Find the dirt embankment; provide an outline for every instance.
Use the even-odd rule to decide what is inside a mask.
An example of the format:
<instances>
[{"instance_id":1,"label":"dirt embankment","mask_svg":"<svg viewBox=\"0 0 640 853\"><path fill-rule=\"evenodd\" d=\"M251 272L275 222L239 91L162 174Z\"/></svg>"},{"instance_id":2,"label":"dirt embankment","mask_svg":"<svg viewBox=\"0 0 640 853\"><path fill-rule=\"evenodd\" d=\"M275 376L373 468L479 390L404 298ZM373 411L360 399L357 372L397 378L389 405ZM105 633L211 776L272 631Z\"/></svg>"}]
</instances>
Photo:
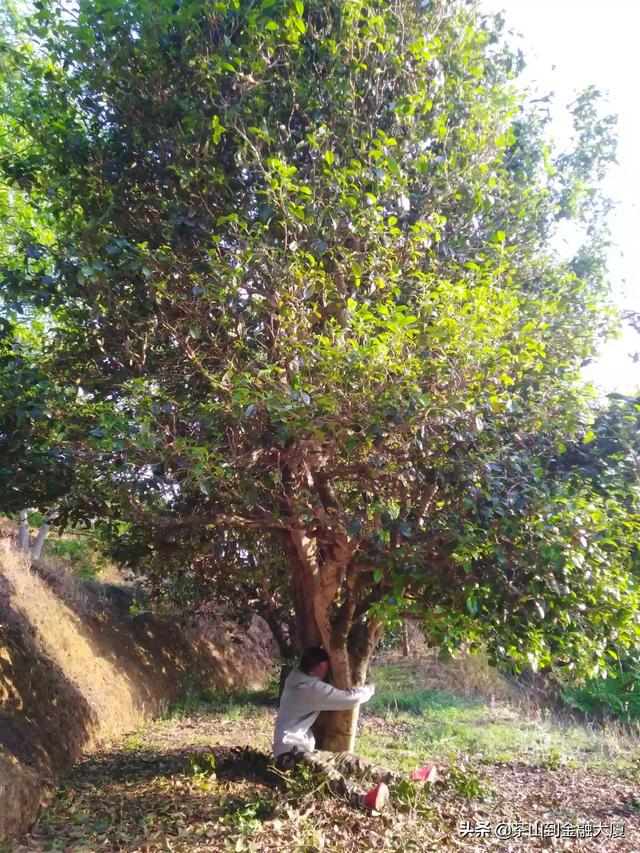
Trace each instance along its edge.
<instances>
[{"instance_id":1,"label":"dirt embankment","mask_svg":"<svg viewBox=\"0 0 640 853\"><path fill-rule=\"evenodd\" d=\"M51 781L71 766L80 754L100 743L138 726L142 720L155 715L189 684L227 689L263 687L276 652L275 643L259 616L242 632L228 620L211 618L185 628L153 617L149 612L130 617L127 607L94 589L90 590L57 571L37 571L29 567L6 539L0 541L0 841L22 832L35 818Z\"/></svg>"}]
</instances>

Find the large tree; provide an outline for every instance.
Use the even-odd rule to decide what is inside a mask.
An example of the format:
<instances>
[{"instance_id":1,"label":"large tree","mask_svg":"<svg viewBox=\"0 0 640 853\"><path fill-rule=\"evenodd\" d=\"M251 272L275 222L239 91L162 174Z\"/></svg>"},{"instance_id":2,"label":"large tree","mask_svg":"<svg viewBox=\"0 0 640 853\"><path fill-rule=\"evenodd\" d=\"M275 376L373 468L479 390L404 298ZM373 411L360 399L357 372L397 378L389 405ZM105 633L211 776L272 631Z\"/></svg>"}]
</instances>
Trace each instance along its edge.
<instances>
[{"instance_id":1,"label":"large tree","mask_svg":"<svg viewBox=\"0 0 640 853\"><path fill-rule=\"evenodd\" d=\"M499 19L482 18L468 3L365 0L222 0L81 0L77 5L41 0L24 33L4 45L2 171L14 207L22 205L3 270L6 317L2 344L4 443L17 423L25 453L65 473L67 515L103 519L137 540L147 560L170 566L168 545L189 542L189 557L206 554L213 538L239 530L275 543L287 560L301 643L325 645L338 687L362 682L386 617L419 607L438 636L479 636L517 660L562 659L588 663L614 617L623 643L634 637L637 590L629 565L596 564L599 597L584 604L591 587L580 560L551 559L539 530L550 448L589 429L578 371L608 327L601 222L607 206L595 187L613 153L611 118L599 118L592 90L574 103L575 146L554 154L545 142L545 112L527 105L515 86L522 59L505 45ZM564 220L574 220L585 240L574 258L562 261L550 247ZM324 744L330 748L348 747L356 719L348 714L335 716ZM29 374L32 406L17 405L11 374L17 368ZM527 562L512 558L526 538ZM558 532L558 550L574 553Z\"/></svg>"}]
</instances>

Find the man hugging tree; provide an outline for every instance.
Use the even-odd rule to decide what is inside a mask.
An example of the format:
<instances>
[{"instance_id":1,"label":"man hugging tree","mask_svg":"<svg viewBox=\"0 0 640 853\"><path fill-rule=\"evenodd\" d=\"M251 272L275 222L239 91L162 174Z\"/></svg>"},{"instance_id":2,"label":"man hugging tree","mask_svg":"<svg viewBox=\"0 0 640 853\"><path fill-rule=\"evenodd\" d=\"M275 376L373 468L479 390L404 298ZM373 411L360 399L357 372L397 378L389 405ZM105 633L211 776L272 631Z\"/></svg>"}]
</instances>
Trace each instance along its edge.
<instances>
[{"instance_id":1,"label":"man hugging tree","mask_svg":"<svg viewBox=\"0 0 640 853\"><path fill-rule=\"evenodd\" d=\"M372 812L380 812L389 800L389 785L402 781L405 777L402 773L378 767L357 756L347 752L334 753L315 749L315 740L311 730L320 712L352 709L368 701L375 692L375 685L367 685L346 690L340 690L325 682L329 669L329 656L322 648L312 647L304 651L298 668L292 671L285 681L275 725L273 751L277 768L286 772L299 763L307 764L314 772L325 774L332 792L346 797L351 804ZM435 765L428 764L413 771L408 778L415 782L435 782L437 773ZM356 775L360 780L375 783L368 791L344 774Z\"/></svg>"}]
</instances>

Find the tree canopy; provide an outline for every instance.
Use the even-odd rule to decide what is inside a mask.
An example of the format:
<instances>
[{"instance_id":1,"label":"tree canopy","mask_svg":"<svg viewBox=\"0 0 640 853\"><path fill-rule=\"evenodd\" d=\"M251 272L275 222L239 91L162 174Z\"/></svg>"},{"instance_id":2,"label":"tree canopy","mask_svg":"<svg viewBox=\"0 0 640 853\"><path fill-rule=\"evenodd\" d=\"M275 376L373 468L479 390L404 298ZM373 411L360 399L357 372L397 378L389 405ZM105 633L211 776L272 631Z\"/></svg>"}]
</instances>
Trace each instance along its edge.
<instances>
[{"instance_id":1,"label":"tree canopy","mask_svg":"<svg viewBox=\"0 0 640 853\"><path fill-rule=\"evenodd\" d=\"M611 326L605 265L607 203L597 185L615 154L614 119L600 113L596 90L585 91L572 106L574 147L556 152L547 142L545 104L530 104L516 83L524 59L507 44L502 21L455 0L417 4L408 0L228 0L204 3L187 0L82 0L76 5L40 0L33 15L4 45L0 157L5 252L0 270L4 304L0 349L0 473L10 504L48 502L64 492L64 518L98 520L135 547L139 565L175 572L191 560L206 560L216 537L255 537L282 550L287 562L303 642L324 642L339 684L360 680L386 618L416 611L442 643L478 639L517 663L565 665L592 672L610 640L629 645L638 633L638 555L624 538L638 531L637 479L630 505L561 469L568 446L594 447L592 417L579 371ZM553 250L560 228L569 220L583 244L569 260Z\"/></svg>"}]
</instances>

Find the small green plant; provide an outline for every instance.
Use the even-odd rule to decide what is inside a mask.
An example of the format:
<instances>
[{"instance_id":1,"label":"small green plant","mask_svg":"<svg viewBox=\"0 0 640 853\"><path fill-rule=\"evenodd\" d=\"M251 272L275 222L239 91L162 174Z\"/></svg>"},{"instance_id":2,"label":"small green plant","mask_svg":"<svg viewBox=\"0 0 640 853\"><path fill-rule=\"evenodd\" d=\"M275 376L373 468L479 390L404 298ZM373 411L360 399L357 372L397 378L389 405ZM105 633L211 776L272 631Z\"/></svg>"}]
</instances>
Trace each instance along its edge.
<instances>
[{"instance_id":1,"label":"small green plant","mask_svg":"<svg viewBox=\"0 0 640 853\"><path fill-rule=\"evenodd\" d=\"M128 752L137 752L143 749L144 745L144 733L142 729L133 732L126 736L123 742L123 749Z\"/></svg>"},{"instance_id":2,"label":"small green plant","mask_svg":"<svg viewBox=\"0 0 640 853\"><path fill-rule=\"evenodd\" d=\"M433 815L433 808L429 800L430 787L417 785L409 780L403 780L393 786L392 791L392 802L401 811L407 812L412 819L419 817L426 820L430 819Z\"/></svg>"},{"instance_id":3,"label":"small green plant","mask_svg":"<svg viewBox=\"0 0 640 853\"><path fill-rule=\"evenodd\" d=\"M146 609L135 597L131 602L129 606L128 611L130 616L136 616L142 614Z\"/></svg>"},{"instance_id":4,"label":"small green plant","mask_svg":"<svg viewBox=\"0 0 640 853\"><path fill-rule=\"evenodd\" d=\"M91 532L84 533L70 532L60 535L52 532L45 542L44 555L52 556L68 570L77 580L91 581L95 580L102 570L108 566L108 561L101 548L101 544L97 536ZM38 526L43 518L38 514L34 514L30 519L30 525Z\"/></svg>"},{"instance_id":5,"label":"small green plant","mask_svg":"<svg viewBox=\"0 0 640 853\"><path fill-rule=\"evenodd\" d=\"M293 772L286 774L280 774L284 780L287 791L291 798L295 799L303 795L307 795L323 788L326 783L326 779L322 778L319 780L310 767L304 764L297 764Z\"/></svg>"},{"instance_id":6,"label":"small green plant","mask_svg":"<svg viewBox=\"0 0 640 853\"><path fill-rule=\"evenodd\" d=\"M194 780L200 785L206 787L209 783L217 781L217 767L215 755L211 752L190 753L187 758L189 769L189 773Z\"/></svg>"},{"instance_id":7,"label":"small green plant","mask_svg":"<svg viewBox=\"0 0 640 853\"><path fill-rule=\"evenodd\" d=\"M237 810L233 816L234 822L241 833L245 835L251 835L255 834L261 829L262 821L259 816L263 810L263 805L260 800L255 799L248 802L241 808Z\"/></svg>"},{"instance_id":8,"label":"small green plant","mask_svg":"<svg viewBox=\"0 0 640 853\"><path fill-rule=\"evenodd\" d=\"M181 718L202 710L207 706L211 711L212 693L199 687L195 679L192 679L174 702L168 705L165 709L164 717L167 719L174 718Z\"/></svg>"},{"instance_id":9,"label":"small green plant","mask_svg":"<svg viewBox=\"0 0 640 853\"><path fill-rule=\"evenodd\" d=\"M552 770L557 770L565 763L563 754L556 744L550 746L546 753L541 760L541 765L547 769Z\"/></svg>"},{"instance_id":10,"label":"small green plant","mask_svg":"<svg viewBox=\"0 0 640 853\"><path fill-rule=\"evenodd\" d=\"M326 776L314 773L311 767L304 764L297 764L292 772L283 773L272 766L271 768L274 774L280 777L286 790L286 796L280 799L288 811L294 804L299 807L302 802L310 800L317 796L331 796Z\"/></svg>"},{"instance_id":11,"label":"small green plant","mask_svg":"<svg viewBox=\"0 0 640 853\"><path fill-rule=\"evenodd\" d=\"M277 802L271 795L262 796L257 795L249 799L243 800L230 799L226 803L227 812L220 820L229 824L240 836L228 840L227 848L236 851L252 851L258 849L250 839L258 833L262 828L263 821L272 817Z\"/></svg>"},{"instance_id":12,"label":"small green plant","mask_svg":"<svg viewBox=\"0 0 640 853\"><path fill-rule=\"evenodd\" d=\"M47 550L68 565L74 576L82 580L93 580L100 571L100 567L96 560L96 554L87 543L73 539L66 538L50 539Z\"/></svg>"},{"instance_id":13,"label":"small green plant","mask_svg":"<svg viewBox=\"0 0 640 853\"><path fill-rule=\"evenodd\" d=\"M447 768L445 780L445 786L456 793L457 796L472 800L483 799L489 795L490 791L475 772L469 770L465 764L459 763L451 765Z\"/></svg>"}]
</instances>

